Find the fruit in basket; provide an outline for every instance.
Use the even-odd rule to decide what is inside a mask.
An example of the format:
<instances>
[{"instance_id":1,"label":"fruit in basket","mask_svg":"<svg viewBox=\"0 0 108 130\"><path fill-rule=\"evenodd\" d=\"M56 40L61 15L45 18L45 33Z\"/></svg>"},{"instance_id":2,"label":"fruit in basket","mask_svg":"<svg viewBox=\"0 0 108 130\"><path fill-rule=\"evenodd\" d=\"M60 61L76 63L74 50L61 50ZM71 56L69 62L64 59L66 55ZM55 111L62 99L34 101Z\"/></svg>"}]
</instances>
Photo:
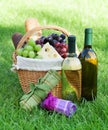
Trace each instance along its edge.
<instances>
[{"instance_id":1,"label":"fruit in basket","mask_svg":"<svg viewBox=\"0 0 108 130\"><path fill-rule=\"evenodd\" d=\"M22 56L23 54L23 48L18 48L20 49L16 50L17 55Z\"/></svg>"},{"instance_id":2,"label":"fruit in basket","mask_svg":"<svg viewBox=\"0 0 108 130\"><path fill-rule=\"evenodd\" d=\"M66 38L67 37L63 34L61 34L60 36L64 41Z\"/></svg>"},{"instance_id":3,"label":"fruit in basket","mask_svg":"<svg viewBox=\"0 0 108 130\"><path fill-rule=\"evenodd\" d=\"M35 45L34 49L36 52L40 51L42 47L40 46L42 45Z\"/></svg>"},{"instance_id":4,"label":"fruit in basket","mask_svg":"<svg viewBox=\"0 0 108 130\"><path fill-rule=\"evenodd\" d=\"M16 51L17 55L22 56L28 58L38 58L38 59L42 57L40 56L38 56L37 52L41 50L42 46L41 48L41 45L37 45L34 40L33 42L33 40L34 39L29 39L27 43L24 47L20 48Z\"/></svg>"},{"instance_id":5,"label":"fruit in basket","mask_svg":"<svg viewBox=\"0 0 108 130\"><path fill-rule=\"evenodd\" d=\"M23 50L22 53L23 58L24 57L28 57L28 51L27 50Z\"/></svg>"},{"instance_id":6,"label":"fruit in basket","mask_svg":"<svg viewBox=\"0 0 108 130\"><path fill-rule=\"evenodd\" d=\"M29 44L27 45L31 45L29 46L35 47L35 41L33 39L29 39L27 43Z\"/></svg>"},{"instance_id":7,"label":"fruit in basket","mask_svg":"<svg viewBox=\"0 0 108 130\"><path fill-rule=\"evenodd\" d=\"M51 35L47 36L48 37L43 36L37 40L35 42L33 39L29 39L27 42L27 43L23 48L23 54L19 53L21 52L17 53L18 55L30 58L37 58L41 57L42 58L65 58L67 57L68 45L66 43L66 36L63 34L60 35L52 33ZM28 51L28 55L27 53ZM25 50L27 51L24 51Z\"/></svg>"},{"instance_id":8,"label":"fruit in basket","mask_svg":"<svg viewBox=\"0 0 108 130\"><path fill-rule=\"evenodd\" d=\"M33 51L33 47L32 46L27 44L26 46L25 44L24 50L31 51Z\"/></svg>"},{"instance_id":9,"label":"fruit in basket","mask_svg":"<svg viewBox=\"0 0 108 130\"><path fill-rule=\"evenodd\" d=\"M58 42L59 43L55 43L54 46L58 53L64 58L66 58L68 49L68 45L64 43L62 43L62 44Z\"/></svg>"},{"instance_id":10,"label":"fruit in basket","mask_svg":"<svg viewBox=\"0 0 108 130\"><path fill-rule=\"evenodd\" d=\"M42 56L38 55L36 55L35 58L38 59L43 59Z\"/></svg>"},{"instance_id":11,"label":"fruit in basket","mask_svg":"<svg viewBox=\"0 0 108 130\"><path fill-rule=\"evenodd\" d=\"M43 48L43 45L47 43L48 41L50 45L54 47L57 52L64 58L66 58L68 49L68 45L66 43L66 36L63 34L57 35L59 34L52 33L52 34L46 37L44 36L43 35L40 39L36 40L36 44L40 44Z\"/></svg>"},{"instance_id":12,"label":"fruit in basket","mask_svg":"<svg viewBox=\"0 0 108 130\"><path fill-rule=\"evenodd\" d=\"M29 58L35 58L36 55L34 51L30 51L28 54Z\"/></svg>"},{"instance_id":13,"label":"fruit in basket","mask_svg":"<svg viewBox=\"0 0 108 130\"><path fill-rule=\"evenodd\" d=\"M48 43L47 42L39 52L37 52L38 55L45 59L55 58L59 58L62 59L62 58L59 54L55 49L55 48Z\"/></svg>"}]
</instances>

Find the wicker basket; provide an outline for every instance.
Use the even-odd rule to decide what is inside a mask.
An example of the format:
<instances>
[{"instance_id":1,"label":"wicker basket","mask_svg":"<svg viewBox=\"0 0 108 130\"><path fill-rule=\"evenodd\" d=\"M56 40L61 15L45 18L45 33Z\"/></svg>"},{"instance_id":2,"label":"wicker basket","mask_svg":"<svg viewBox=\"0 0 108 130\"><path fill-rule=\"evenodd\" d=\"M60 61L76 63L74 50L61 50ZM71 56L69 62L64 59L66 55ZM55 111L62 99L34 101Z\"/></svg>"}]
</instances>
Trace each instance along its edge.
<instances>
[{"instance_id":1,"label":"wicker basket","mask_svg":"<svg viewBox=\"0 0 108 130\"><path fill-rule=\"evenodd\" d=\"M32 83L36 83L39 78L45 75L47 71L35 71L21 70L17 70L18 75L19 79L22 89L25 93L28 93L30 89L29 85L32 81ZM62 32L63 33L67 36L70 35L68 31L63 28L57 26L53 26L49 25L47 26L43 26L37 27L27 32L22 38L18 44L18 45L16 49L16 50L22 47L25 41L27 41L29 37L33 35L36 31L47 29L50 29ZM53 89L52 90L53 95L58 96L56 97L62 98L61 91L62 87L61 82L61 80L58 85ZM16 56L17 56L15 52L13 54L13 61L15 65L17 62ZM61 74L61 71L59 71L57 72Z\"/></svg>"}]
</instances>

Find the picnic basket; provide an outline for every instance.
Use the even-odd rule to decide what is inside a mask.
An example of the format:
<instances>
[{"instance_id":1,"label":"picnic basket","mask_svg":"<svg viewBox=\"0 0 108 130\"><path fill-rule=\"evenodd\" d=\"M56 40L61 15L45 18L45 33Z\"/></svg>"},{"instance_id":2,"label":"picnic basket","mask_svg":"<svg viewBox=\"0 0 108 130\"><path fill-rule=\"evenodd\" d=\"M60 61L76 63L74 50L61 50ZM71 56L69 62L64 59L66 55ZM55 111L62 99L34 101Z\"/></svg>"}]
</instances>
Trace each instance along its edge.
<instances>
[{"instance_id":1,"label":"picnic basket","mask_svg":"<svg viewBox=\"0 0 108 130\"><path fill-rule=\"evenodd\" d=\"M16 70L18 74L18 76L22 89L25 92L23 93L28 93L30 90L30 83L36 83L38 79L45 75L48 72L46 71L34 71L24 70L18 69L20 70ZM17 47L16 50L22 47L25 41L27 41L29 37L33 35L36 32L42 30L53 30L61 32L67 36L71 35L70 34L67 30L63 28L58 26L46 25L47 26L42 26L36 27L27 32L26 33L21 39L19 42ZM62 97L61 90L62 89L61 80L58 85L54 88L52 90L52 94L60 98ZM15 50L13 53L13 63L16 64L17 64L17 55ZM61 70L58 70L58 73L61 74Z\"/></svg>"}]
</instances>

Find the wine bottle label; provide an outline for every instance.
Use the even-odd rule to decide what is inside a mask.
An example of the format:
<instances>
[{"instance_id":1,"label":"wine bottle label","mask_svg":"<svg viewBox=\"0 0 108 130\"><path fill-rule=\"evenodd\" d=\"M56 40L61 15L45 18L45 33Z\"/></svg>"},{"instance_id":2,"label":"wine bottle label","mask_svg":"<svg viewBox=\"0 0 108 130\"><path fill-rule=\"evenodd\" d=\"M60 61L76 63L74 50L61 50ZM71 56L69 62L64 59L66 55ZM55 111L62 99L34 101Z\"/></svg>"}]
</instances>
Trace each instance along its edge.
<instances>
[{"instance_id":1,"label":"wine bottle label","mask_svg":"<svg viewBox=\"0 0 108 130\"><path fill-rule=\"evenodd\" d=\"M74 71L72 70L62 70L62 95L64 99L75 101L80 99L81 95L81 70Z\"/></svg>"},{"instance_id":2,"label":"wine bottle label","mask_svg":"<svg viewBox=\"0 0 108 130\"><path fill-rule=\"evenodd\" d=\"M80 70L82 68L81 63L79 59L75 57L69 58L67 57L64 61L62 68L65 70L74 70L72 71ZM74 64L73 65L73 63L74 63Z\"/></svg>"},{"instance_id":3,"label":"wine bottle label","mask_svg":"<svg viewBox=\"0 0 108 130\"><path fill-rule=\"evenodd\" d=\"M90 58L86 58L85 56L85 60L90 63L96 65L98 64L96 58L97 58L95 54L96 53L94 53L90 51L88 51L88 56L89 54Z\"/></svg>"},{"instance_id":4,"label":"wine bottle label","mask_svg":"<svg viewBox=\"0 0 108 130\"><path fill-rule=\"evenodd\" d=\"M92 52L94 51L88 51L89 56L95 59L96 59L96 57L95 53Z\"/></svg>"}]
</instances>

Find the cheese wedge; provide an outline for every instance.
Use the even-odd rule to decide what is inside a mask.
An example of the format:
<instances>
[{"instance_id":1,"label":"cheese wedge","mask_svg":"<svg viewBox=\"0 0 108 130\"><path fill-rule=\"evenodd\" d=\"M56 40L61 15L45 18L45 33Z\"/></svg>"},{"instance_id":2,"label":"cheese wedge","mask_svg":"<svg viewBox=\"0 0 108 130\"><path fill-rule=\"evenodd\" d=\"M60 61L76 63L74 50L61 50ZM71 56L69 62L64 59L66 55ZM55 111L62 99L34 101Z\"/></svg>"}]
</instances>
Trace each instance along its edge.
<instances>
[{"instance_id":1,"label":"cheese wedge","mask_svg":"<svg viewBox=\"0 0 108 130\"><path fill-rule=\"evenodd\" d=\"M38 55L39 55L44 59L58 58L62 59L62 58L59 53L55 50L55 48L48 43L46 43L43 47L38 53Z\"/></svg>"}]
</instances>

